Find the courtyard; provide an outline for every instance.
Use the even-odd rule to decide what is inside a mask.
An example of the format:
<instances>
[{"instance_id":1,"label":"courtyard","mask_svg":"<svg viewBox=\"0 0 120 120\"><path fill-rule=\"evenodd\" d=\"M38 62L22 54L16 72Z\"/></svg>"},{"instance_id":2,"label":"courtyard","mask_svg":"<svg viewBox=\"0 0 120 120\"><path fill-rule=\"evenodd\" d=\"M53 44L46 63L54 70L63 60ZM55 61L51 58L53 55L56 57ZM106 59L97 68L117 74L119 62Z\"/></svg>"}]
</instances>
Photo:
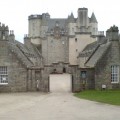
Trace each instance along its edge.
<instances>
[{"instance_id":1,"label":"courtyard","mask_svg":"<svg viewBox=\"0 0 120 120\"><path fill-rule=\"evenodd\" d=\"M73 96L73 94L68 92L60 93L61 92L55 93L48 93L48 94L36 92L28 92L26 93L0 93L0 120L114 120L120 120L120 107L117 106L100 103L87 100L80 99Z\"/></svg>"}]
</instances>

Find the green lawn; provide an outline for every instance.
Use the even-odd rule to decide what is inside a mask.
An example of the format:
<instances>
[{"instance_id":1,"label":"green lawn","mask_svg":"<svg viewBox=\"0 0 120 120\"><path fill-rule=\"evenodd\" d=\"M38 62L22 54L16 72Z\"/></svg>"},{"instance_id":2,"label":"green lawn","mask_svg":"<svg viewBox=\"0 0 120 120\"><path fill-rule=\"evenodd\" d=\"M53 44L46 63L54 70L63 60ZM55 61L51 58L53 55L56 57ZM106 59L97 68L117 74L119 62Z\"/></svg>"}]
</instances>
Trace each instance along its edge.
<instances>
[{"instance_id":1,"label":"green lawn","mask_svg":"<svg viewBox=\"0 0 120 120\"><path fill-rule=\"evenodd\" d=\"M86 99L99 102L106 103L114 105L120 105L120 90L107 90L103 91L93 90L87 90L83 91L79 93L77 93L73 94L77 97L84 99Z\"/></svg>"}]
</instances>

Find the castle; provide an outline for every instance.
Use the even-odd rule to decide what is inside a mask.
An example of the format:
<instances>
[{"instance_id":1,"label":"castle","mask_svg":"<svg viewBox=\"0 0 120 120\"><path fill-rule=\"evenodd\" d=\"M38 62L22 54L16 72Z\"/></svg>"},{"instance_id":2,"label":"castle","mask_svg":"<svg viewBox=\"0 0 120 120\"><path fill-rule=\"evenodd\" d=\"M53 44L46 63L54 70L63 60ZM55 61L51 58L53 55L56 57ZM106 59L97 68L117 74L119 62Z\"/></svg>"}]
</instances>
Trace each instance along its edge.
<instances>
[{"instance_id":1,"label":"castle","mask_svg":"<svg viewBox=\"0 0 120 120\"><path fill-rule=\"evenodd\" d=\"M72 91L77 92L83 89L100 89L104 86L109 89L116 88L120 88L119 75L120 54L119 47L120 47L119 42L118 30L116 26L114 26L106 32L106 37L103 31L98 31L98 23L94 13L92 13L91 17L88 17L88 8L78 8L78 15L75 19L73 13L66 18L62 19L55 19L49 17L51 16L47 13L43 13L42 15L30 15L28 18L29 25L28 30L28 35L26 34L24 38L24 44L21 43L15 40L14 32L11 30L9 34L9 28L3 24L0 28L0 92L4 92L29 91L34 91L38 90L40 91L49 92L49 74L59 74L66 73L71 74L72 78ZM37 80L39 84L36 89Z\"/></svg>"}]
</instances>

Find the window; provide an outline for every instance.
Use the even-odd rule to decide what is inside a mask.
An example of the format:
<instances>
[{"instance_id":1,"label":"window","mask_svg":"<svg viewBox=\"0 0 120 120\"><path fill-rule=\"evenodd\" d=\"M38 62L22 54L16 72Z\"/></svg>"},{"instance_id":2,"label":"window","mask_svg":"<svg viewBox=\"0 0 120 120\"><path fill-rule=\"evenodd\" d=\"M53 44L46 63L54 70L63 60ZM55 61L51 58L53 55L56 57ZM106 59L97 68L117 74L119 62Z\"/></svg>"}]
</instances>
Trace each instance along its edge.
<instances>
[{"instance_id":1,"label":"window","mask_svg":"<svg viewBox=\"0 0 120 120\"><path fill-rule=\"evenodd\" d=\"M86 71L81 71L81 76L82 78L86 78Z\"/></svg>"},{"instance_id":2,"label":"window","mask_svg":"<svg viewBox=\"0 0 120 120\"><path fill-rule=\"evenodd\" d=\"M111 67L111 83L118 83L119 81L119 67L120 66L114 65L112 66Z\"/></svg>"},{"instance_id":3,"label":"window","mask_svg":"<svg viewBox=\"0 0 120 120\"><path fill-rule=\"evenodd\" d=\"M75 38L75 42L77 42L77 38Z\"/></svg>"},{"instance_id":4,"label":"window","mask_svg":"<svg viewBox=\"0 0 120 120\"><path fill-rule=\"evenodd\" d=\"M63 40L62 42L63 46L65 43Z\"/></svg>"},{"instance_id":5,"label":"window","mask_svg":"<svg viewBox=\"0 0 120 120\"><path fill-rule=\"evenodd\" d=\"M0 84L8 84L8 78L7 67L5 66L0 66Z\"/></svg>"}]
</instances>

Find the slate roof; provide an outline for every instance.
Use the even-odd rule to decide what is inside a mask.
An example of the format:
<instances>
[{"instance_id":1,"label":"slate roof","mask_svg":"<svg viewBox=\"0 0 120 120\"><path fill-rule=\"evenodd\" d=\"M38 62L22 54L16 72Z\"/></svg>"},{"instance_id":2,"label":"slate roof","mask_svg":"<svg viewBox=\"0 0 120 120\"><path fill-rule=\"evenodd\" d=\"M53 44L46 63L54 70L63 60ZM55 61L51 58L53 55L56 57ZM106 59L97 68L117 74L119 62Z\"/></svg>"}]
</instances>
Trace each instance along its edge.
<instances>
[{"instance_id":1,"label":"slate roof","mask_svg":"<svg viewBox=\"0 0 120 120\"><path fill-rule=\"evenodd\" d=\"M68 22L73 23L75 23L75 19L73 13L71 13L71 14L68 18Z\"/></svg>"},{"instance_id":2,"label":"slate roof","mask_svg":"<svg viewBox=\"0 0 120 120\"><path fill-rule=\"evenodd\" d=\"M80 59L79 67L83 68L90 67L94 67L97 62L101 57L107 49L109 47L109 43L106 42L108 41L104 38L101 39L87 45L83 50L83 51L79 53L78 59Z\"/></svg>"},{"instance_id":3,"label":"slate roof","mask_svg":"<svg viewBox=\"0 0 120 120\"><path fill-rule=\"evenodd\" d=\"M80 52L79 57L89 57L92 53L98 46L98 42L96 41L94 42L89 44L84 48L82 52Z\"/></svg>"},{"instance_id":4,"label":"slate roof","mask_svg":"<svg viewBox=\"0 0 120 120\"><path fill-rule=\"evenodd\" d=\"M12 52L16 55L19 60L27 67L33 66L33 64L31 60L27 57L25 55L14 43L9 43L8 45L11 51Z\"/></svg>"},{"instance_id":5,"label":"slate roof","mask_svg":"<svg viewBox=\"0 0 120 120\"><path fill-rule=\"evenodd\" d=\"M53 29L55 26L56 22L60 23L59 24L60 29L61 28L65 28L65 25L67 21L67 19L49 19L48 22L48 26L49 30Z\"/></svg>"},{"instance_id":6,"label":"slate roof","mask_svg":"<svg viewBox=\"0 0 120 120\"><path fill-rule=\"evenodd\" d=\"M94 13L92 13L90 20L91 23L98 23Z\"/></svg>"},{"instance_id":7,"label":"slate roof","mask_svg":"<svg viewBox=\"0 0 120 120\"><path fill-rule=\"evenodd\" d=\"M89 58L86 62L85 65L87 67L91 67L91 68L95 66L97 62L107 50L111 44L110 43L106 43L106 44L99 45L98 47L94 52Z\"/></svg>"},{"instance_id":8,"label":"slate roof","mask_svg":"<svg viewBox=\"0 0 120 120\"><path fill-rule=\"evenodd\" d=\"M37 60L38 56L39 58L42 57L37 54L37 56L33 51L29 49L23 44L17 41L13 42L9 42L8 44L9 50L10 48L11 52L13 52L21 62L22 63L27 67L30 67L35 66L34 62L30 59L33 58L37 61L35 62L39 62ZM38 63L39 66L41 64L39 63ZM40 62L40 58L39 61Z\"/></svg>"}]
</instances>

